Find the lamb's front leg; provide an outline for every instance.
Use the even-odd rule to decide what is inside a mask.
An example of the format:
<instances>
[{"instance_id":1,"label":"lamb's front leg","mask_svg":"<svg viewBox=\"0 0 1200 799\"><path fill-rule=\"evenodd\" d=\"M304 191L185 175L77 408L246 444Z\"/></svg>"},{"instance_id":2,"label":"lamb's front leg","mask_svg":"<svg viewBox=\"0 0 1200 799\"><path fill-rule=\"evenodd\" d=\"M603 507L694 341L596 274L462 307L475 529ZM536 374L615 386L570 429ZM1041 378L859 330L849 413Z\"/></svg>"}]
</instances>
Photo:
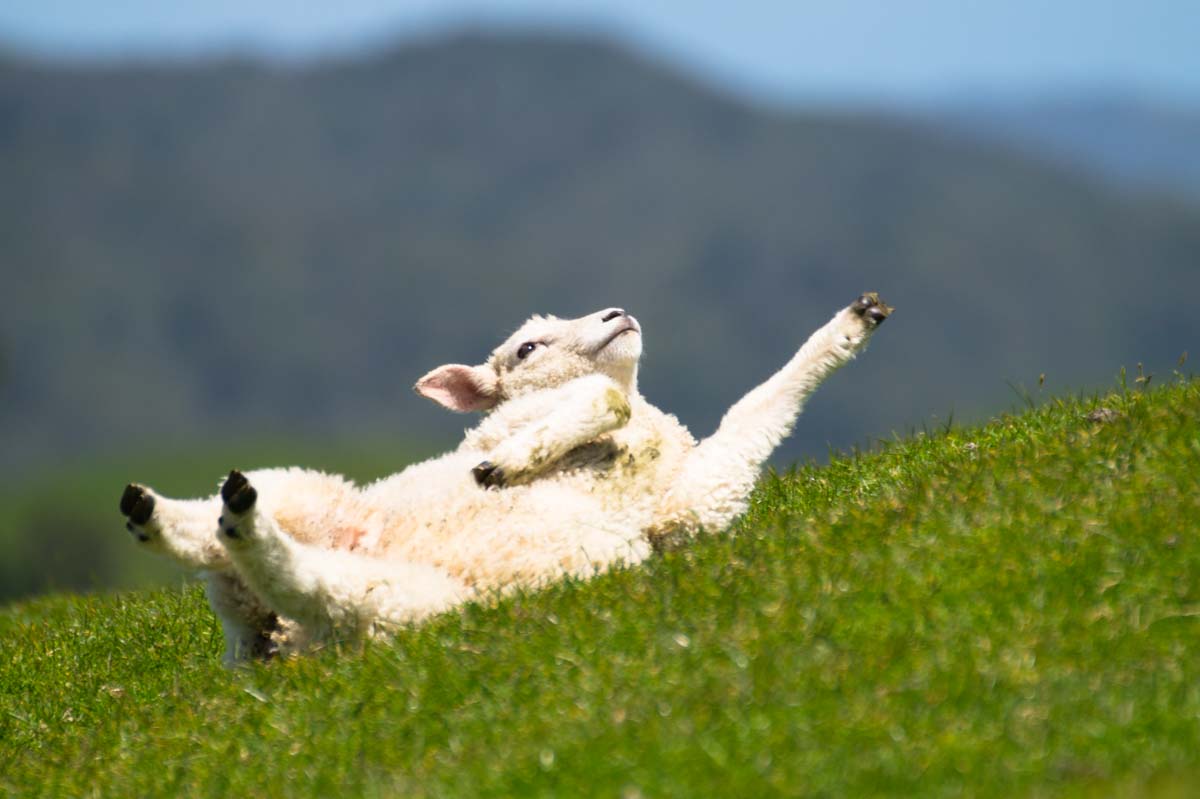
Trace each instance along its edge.
<instances>
[{"instance_id":1,"label":"lamb's front leg","mask_svg":"<svg viewBox=\"0 0 1200 799\"><path fill-rule=\"evenodd\" d=\"M703 441L689 454L658 515L660 532L673 532L672 527L721 529L744 511L762 465L791 430L809 395L831 374L865 348L872 333L893 311L874 293L867 293L834 316L826 325L816 331L783 368L732 406L724 417L716 433Z\"/></svg>"},{"instance_id":2,"label":"lamb's front leg","mask_svg":"<svg viewBox=\"0 0 1200 799\"><path fill-rule=\"evenodd\" d=\"M542 396L544 412L526 423L516 432L500 441L489 453L487 458L472 470L478 483L485 486L502 486L530 480L546 470L573 449L627 424L631 414L631 407L627 397L610 378L596 374L575 380Z\"/></svg>"},{"instance_id":3,"label":"lamb's front leg","mask_svg":"<svg viewBox=\"0 0 1200 799\"><path fill-rule=\"evenodd\" d=\"M371 636L452 606L466 596L465 587L435 567L380 559L302 544L283 532L258 497L258 493L243 474L233 470L220 491L224 504L219 521L219 534L241 579L275 612L298 623L313 644L324 640Z\"/></svg>"}]
</instances>

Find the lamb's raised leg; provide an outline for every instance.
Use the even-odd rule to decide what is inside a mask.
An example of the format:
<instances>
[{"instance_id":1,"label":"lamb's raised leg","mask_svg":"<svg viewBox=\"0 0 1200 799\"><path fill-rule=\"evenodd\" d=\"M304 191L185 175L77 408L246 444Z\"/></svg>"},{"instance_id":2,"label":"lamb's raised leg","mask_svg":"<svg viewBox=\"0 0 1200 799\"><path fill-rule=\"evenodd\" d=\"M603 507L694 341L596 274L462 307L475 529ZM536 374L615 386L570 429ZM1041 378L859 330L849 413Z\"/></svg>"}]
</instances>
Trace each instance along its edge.
<instances>
[{"instance_id":1,"label":"lamb's raised leg","mask_svg":"<svg viewBox=\"0 0 1200 799\"><path fill-rule=\"evenodd\" d=\"M874 293L865 294L834 316L832 320L815 332L781 370L729 408L715 434L701 442L688 456L673 487L666 498L651 536L669 536L699 528L722 529L746 509L749 497L763 463L791 431L806 399L827 377L865 348L872 333L893 311Z\"/></svg>"},{"instance_id":2,"label":"lamb's raised leg","mask_svg":"<svg viewBox=\"0 0 1200 799\"><path fill-rule=\"evenodd\" d=\"M214 534L213 524L220 512L220 501L218 497L188 500L171 499L157 495L151 488L138 484L128 484L120 499L120 511L127 518L126 527L138 543L146 548L171 558L185 567L212 570L229 569L230 560Z\"/></svg>"},{"instance_id":3,"label":"lamb's raised leg","mask_svg":"<svg viewBox=\"0 0 1200 799\"><path fill-rule=\"evenodd\" d=\"M233 470L220 491L223 502L218 536L227 550L241 579L274 611L299 623L313 643L328 639L369 637L450 607L462 600L467 592L463 585L432 566L379 559L302 544L281 531L270 513L261 506L270 498L261 498L244 475Z\"/></svg>"},{"instance_id":4,"label":"lamb's raised leg","mask_svg":"<svg viewBox=\"0 0 1200 799\"><path fill-rule=\"evenodd\" d=\"M160 496L145 486L130 483L124 491L120 503L120 510L127 518L126 527L140 545L172 559L184 567L198 569L204 574L209 604L221 622L226 644L224 659L227 666L246 659L269 657L273 652L272 634L278 625L276 614L265 606L233 571L233 565L215 532L214 523L220 513L221 501L218 496L191 500L177 500Z\"/></svg>"}]
</instances>

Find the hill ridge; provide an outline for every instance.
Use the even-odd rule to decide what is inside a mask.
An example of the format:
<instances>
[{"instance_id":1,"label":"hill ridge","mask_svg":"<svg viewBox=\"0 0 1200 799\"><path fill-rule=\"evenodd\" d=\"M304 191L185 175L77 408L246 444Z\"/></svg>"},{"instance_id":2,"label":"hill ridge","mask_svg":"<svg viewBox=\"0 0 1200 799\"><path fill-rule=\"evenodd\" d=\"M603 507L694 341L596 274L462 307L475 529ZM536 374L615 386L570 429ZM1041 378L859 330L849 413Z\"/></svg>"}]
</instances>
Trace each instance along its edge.
<instances>
[{"instance_id":1,"label":"hill ridge","mask_svg":"<svg viewBox=\"0 0 1200 799\"><path fill-rule=\"evenodd\" d=\"M482 357L498 337L532 311L580 314L615 302L647 317L646 393L703 434L733 400L784 361L809 331L865 288L893 296L901 312L888 336L817 396L784 459L847 446L939 413L985 413L1005 380L1024 382L1044 372L1059 386L1104 384L1121 363L1163 369L1199 331L1192 315L1164 310L1197 288L1200 218L1193 210L1116 193L1071 174L885 118L764 111L603 42L483 35L401 47L383 57L267 72L237 66L9 71L0 76L0 225L9 300L0 330L7 371L0 392L0 468L7 474L89 452L153 449L161 440L266 434L346 438L418 430L450 439L461 424L409 399L410 382L436 363ZM879 384L898 388L878 403Z\"/></svg>"}]
</instances>

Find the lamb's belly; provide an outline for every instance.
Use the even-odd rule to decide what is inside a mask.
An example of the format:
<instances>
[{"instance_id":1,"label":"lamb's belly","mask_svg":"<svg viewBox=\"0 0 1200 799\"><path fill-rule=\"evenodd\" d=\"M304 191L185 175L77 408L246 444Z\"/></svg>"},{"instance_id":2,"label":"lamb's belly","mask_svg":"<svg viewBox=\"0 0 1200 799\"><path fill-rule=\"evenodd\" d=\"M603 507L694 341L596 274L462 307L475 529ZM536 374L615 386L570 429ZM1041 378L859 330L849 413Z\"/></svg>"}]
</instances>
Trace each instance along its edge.
<instances>
[{"instance_id":1,"label":"lamb's belly","mask_svg":"<svg viewBox=\"0 0 1200 799\"><path fill-rule=\"evenodd\" d=\"M647 553L641 534L649 504L635 503L628 507L613 507L606 493L595 491L596 481L590 477L551 480L496 490L475 487L439 504L413 506L398 515L384 556L437 565L472 588L481 589L534 584L569 573L582 574L606 567L619 560L637 561Z\"/></svg>"}]
</instances>

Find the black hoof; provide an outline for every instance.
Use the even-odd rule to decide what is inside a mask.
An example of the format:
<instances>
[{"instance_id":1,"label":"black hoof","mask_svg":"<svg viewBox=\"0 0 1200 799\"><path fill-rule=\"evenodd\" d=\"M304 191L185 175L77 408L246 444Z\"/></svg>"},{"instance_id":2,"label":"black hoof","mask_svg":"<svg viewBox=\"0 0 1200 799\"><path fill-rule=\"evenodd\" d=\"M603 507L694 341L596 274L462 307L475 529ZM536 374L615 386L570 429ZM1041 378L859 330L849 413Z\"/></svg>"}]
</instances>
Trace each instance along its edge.
<instances>
[{"instance_id":1,"label":"black hoof","mask_svg":"<svg viewBox=\"0 0 1200 799\"><path fill-rule=\"evenodd\" d=\"M870 292L862 294L850 307L855 313L875 325L881 324L891 313L894 309L885 304L876 292Z\"/></svg>"},{"instance_id":2,"label":"black hoof","mask_svg":"<svg viewBox=\"0 0 1200 799\"><path fill-rule=\"evenodd\" d=\"M480 485L486 487L500 487L504 485L505 479L505 475L503 469L489 461L483 461L471 470L476 482Z\"/></svg>"},{"instance_id":3,"label":"black hoof","mask_svg":"<svg viewBox=\"0 0 1200 799\"><path fill-rule=\"evenodd\" d=\"M143 525L151 518L155 504L155 499L145 487L135 484L128 484L125 489L120 501L120 512L127 517L132 524Z\"/></svg>"},{"instance_id":4,"label":"black hoof","mask_svg":"<svg viewBox=\"0 0 1200 799\"><path fill-rule=\"evenodd\" d=\"M130 522L126 522L125 528L136 537L138 541L144 543L150 540L150 536L139 530Z\"/></svg>"},{"instance_id":5,"label":"black hoof","mask_svg":"<svg viewBox=\"0 0 1200 799\"><path fill-rule=\"evenodd\" d=\"M253 507L257 499L257 492L242 473L236 469L231 471L221 489L221 495L224 502L231 511L240 515L245 513Z\"/></svg>"}]
</instances>

